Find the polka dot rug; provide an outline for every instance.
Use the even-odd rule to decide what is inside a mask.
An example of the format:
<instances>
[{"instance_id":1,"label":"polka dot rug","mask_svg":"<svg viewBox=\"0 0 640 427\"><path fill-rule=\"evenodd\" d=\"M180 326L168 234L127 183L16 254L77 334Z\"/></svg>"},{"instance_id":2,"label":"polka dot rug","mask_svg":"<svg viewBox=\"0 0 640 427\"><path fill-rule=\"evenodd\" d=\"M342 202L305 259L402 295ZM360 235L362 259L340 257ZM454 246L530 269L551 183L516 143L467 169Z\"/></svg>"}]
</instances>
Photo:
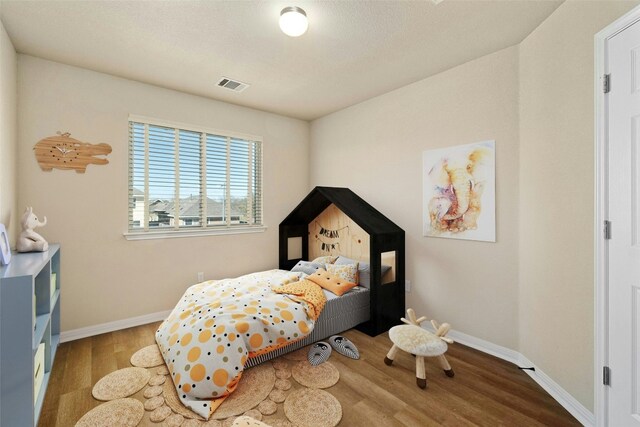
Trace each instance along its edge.
<instances>
[{"instance_id":1,"label":"polka dot rug","mask_svg":"<svg viewBox=\"0 0 640 427\"><path fill-rule=\"evenodd\" d=\"M185 427L230 427L240 417L246 416L272 427L288 426L309 427L325 426L333 427L339 424L342 416L342 409L338 400L331 394L332 388L339 380L339 372L329 361L316 368L311 366L303 355L308 354L309 346L249 369L244 374L235 392L218 408L209 421L204 420L181 403L164 362L158 362L157 346L147 346L134 354L130 362L136 368L126 368L112 372L96 383L93 393L105 401L88 412L77 422L76 427L118 425L136 427L162 427L166 426ZM303 407L304 411L295 410Z\"/></svg>"}]
</instances>

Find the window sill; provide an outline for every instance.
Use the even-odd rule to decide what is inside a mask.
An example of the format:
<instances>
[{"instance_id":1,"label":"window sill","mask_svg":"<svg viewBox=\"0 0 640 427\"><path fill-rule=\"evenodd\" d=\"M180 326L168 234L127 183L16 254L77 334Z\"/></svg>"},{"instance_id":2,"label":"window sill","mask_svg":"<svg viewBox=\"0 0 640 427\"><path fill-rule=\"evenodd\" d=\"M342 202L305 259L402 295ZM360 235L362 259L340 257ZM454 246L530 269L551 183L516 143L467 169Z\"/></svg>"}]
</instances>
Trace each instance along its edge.
<instances>
[{"instance_id":1,"label":"window sill","mask_svg":"<svg viewBox=\"0 0 640 427\"><path fill-rule=\"evenodd\" d=\"M220 229L205 229L183 230L136 232L127 232L122 234L126 240L141 240L160 239L175 238L198 237L217 235L226 235L239 234L258 233L266 231L267 227L265 226L255 226L251 227L235 227Z\"/></svg>"}]
</instances>

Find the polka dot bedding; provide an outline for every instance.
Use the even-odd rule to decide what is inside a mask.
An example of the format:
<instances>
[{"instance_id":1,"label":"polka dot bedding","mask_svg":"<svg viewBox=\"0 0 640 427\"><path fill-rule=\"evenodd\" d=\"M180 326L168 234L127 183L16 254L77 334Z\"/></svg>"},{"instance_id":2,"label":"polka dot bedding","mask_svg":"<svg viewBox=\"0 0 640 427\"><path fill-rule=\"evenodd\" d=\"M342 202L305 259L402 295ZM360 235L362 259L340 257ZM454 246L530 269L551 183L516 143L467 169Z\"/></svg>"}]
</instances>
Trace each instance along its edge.
<instances>
[{"instance_id":1,"label":"polka dot bedding","mask_svg":"<svg viewBox=\"0 0 640 427\"><path fill-rule=\"evenodd\" d=\"M236 387L248 358L268 353L307 336L313 329L315 320L308 316L306 302L298 298L296 302L284 294L275 293L272 288L300 281L300 274L282 270L272 270L242 276L238 278L205 282L189 287L170 315L160 326L156 334L156 340L169 370L179 397L183 404L207 419Z\"/></svg>"}]
</instances>

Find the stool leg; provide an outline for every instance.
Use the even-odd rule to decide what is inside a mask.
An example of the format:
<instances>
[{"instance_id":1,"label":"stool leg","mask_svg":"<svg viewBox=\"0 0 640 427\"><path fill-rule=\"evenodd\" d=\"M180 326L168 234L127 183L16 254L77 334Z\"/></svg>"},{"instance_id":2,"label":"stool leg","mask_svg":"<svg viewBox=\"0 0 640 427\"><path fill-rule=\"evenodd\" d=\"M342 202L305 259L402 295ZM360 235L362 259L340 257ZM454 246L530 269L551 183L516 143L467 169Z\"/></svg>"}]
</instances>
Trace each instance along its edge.
<instances>
[{"instance_id":1,"label":"stool leg","mask_svg":"<svg viewBox=\"0 0 640 427\"><path fill-rule=\"evenodd\" d=\"M455 374L453 370L448 362L444 354L438 356L438 359L443 370L447 377L453 377Z\"/></svg>"},{"instance_id":2,"label":"stool leg","mask_svg":"<svg viewBox=\"0 0 640 427\"><path fill-rule=\"evenodd\" d=\"M389 366L392 365L394 359L397 353L398 349L398 347L394 344L389 351L387 355L384 360L385 364Z\"/></svg>"},{"instance_id":3,"label":"stool leg","mask_svg":"<svg viewBox=\"0 0 640 427\"><path fill-rule=\"evenodd\" d=\"M425 369L424 358L423 356L416 356L416 382L418 386L423 389L426 388L427 385Z\"/></svg>"}]
</instances>

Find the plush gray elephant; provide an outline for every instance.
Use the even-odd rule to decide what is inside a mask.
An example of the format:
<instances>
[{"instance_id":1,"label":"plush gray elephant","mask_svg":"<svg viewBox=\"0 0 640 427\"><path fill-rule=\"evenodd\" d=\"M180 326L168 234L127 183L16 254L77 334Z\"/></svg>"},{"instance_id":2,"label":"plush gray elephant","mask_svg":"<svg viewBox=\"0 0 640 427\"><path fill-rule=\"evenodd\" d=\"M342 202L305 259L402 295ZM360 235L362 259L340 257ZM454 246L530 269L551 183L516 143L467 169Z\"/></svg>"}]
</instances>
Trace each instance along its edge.
<instances>
[{"instance_id":1,"label":"plush gray elephant","mask_svg":"<svg viewBox=\"0 0 640 427\"><path fill-rule=\"evenodd\" d=\"M46 217L44 217L44 221L39 221L37 217L33 212L33 207L27 207L22 217L21 223L22 227L22 231L17 241L16 248L18 252L42 252L48 250L48 242L39 234L32 230L37 227L41 227L46 225L47 221Z\"/></svg>"}]
</instances>

